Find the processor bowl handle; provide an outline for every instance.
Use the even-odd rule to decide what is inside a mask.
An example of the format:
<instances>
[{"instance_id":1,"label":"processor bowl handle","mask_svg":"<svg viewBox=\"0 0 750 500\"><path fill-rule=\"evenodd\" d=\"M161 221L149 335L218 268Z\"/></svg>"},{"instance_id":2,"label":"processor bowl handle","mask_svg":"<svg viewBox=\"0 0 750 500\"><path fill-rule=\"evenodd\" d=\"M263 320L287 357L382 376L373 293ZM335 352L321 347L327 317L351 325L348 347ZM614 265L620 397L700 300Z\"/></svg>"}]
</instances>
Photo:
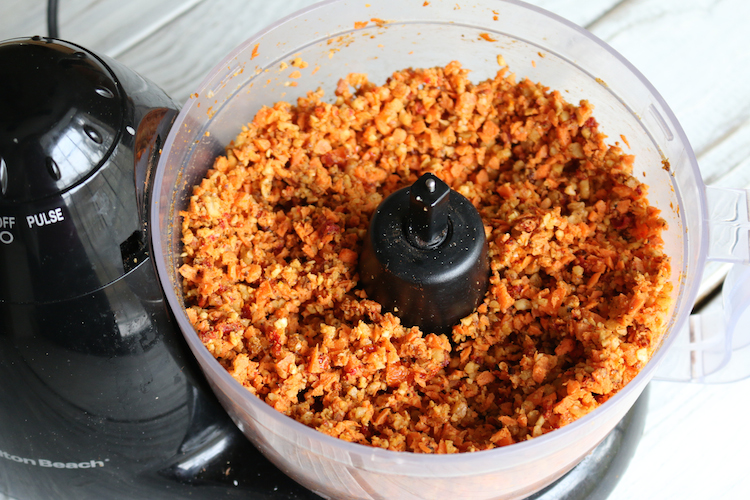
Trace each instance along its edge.
<instances>
[{"instance_id":1,"label":"processor bowl handle","mask_svg":"<svg viewBox=\"0 0 750 500\"><path fill-rule=\"evenodd\" d=\"M713 308L704 312L692 314L681 330L656 373L654 380L659 380L713 384L734 382L750 377L750 189L729 189L710 186L706 188L708 238L709 236L707 260L733 263L724 281L722 292L723 308Z\"/></svg>"}]
</instances>

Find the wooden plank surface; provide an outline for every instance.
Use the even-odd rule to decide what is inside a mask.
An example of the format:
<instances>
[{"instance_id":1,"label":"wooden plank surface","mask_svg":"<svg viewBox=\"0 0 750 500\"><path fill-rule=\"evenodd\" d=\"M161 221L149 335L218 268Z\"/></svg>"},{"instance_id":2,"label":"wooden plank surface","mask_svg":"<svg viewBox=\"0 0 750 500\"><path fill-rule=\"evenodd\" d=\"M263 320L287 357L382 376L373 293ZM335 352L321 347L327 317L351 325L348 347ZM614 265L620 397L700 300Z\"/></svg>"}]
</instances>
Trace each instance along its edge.
<instances>
[{"instance_id":1,"label":"wooden plank surface","mask_svg":"<svg viewBox=\"0 0 750 500\"><path fill-rule=\"evenodd\" d=\"M181 16L203 0L130 0L126 2L117 2L110 0L58 0L58 15L59 37L79 44L91 50L114 57L149 35L168 25L176 18ZM0 29L2 39L14 37L39 35L44 36L48 35L46 18L47 0L3 0L2 11L7 15L0 16Z\"/></svg>"},{"instance_id":2,"label":"wooden plank surface","mask_svg":"<svg viewBox=\"0 0 750 500\"><path fill-rule=\"evenodd\" d=\"M663 95L682 124L698 156L704 178L712 184L727 187L750 187L750 30L746 25L750 15L750 3L746 0L532 0L531 4L548 9L589 29L629 59ZM308 0L275 1L253 0L60 0L60 27L62 37L114 57L156 82L175 98L183 102L209 70L230 50L259 30L294 11L314 3ZM709 386L653 382L651 388L646 429L635 456L609 500L654 499L667 500L740 499L750 497L750 476L744 469L746 450L750 448L750 431L745 430L741 418L750 411L750 380L722 386ZM46 34L44 0L3 0L0 18L0 39L23 35ZM719 281L727 267L715 263L707 268L713 282Z\"/></svg>"},{"instance_id":3,"label":"wooden plank surface","mask_svg":"<svg viewBox=\"0 0 750 500\"><path fill-rule=\"evenodd\" d=\"M743 0L631 0L622 3L591 25L591 30L618 50L638 68L665 97L679 119L699 157L720 142L724 141L749 120L750 112L750 87L742 76L748 74L746 69L750 64L750 54L746 24L750 16L750 2Z\"/></svg>"},{"instance_id":4,"label":"wooden plank surface","mask_svg":"<svg viewBox=\"0 0 750 500\"><path fill-rule=\"evenodd\" d=\"M229 52L252 35L276 21L300 9L315 4L314 0L288 0L271 2L267 0L131 0L127 2L118 2L111 0L60 0L59 11L60 38L75 42L93 51L116 58L156 83L179 102L184 102L208 72ZM0 16L0 40L18 36L46 35L46 0L2 0L10 3L5 7L10 15ZM580 25L586 25L618 4L622 0L536 0L533 4L556 13Z\"/></svg>"},{"instance_id":5,"label":"wooden plank surface","mask_svg":"<svg viewBox=\"0 0 750 500\"><path fill-rule=\"evenodd\" d=\"M314 3L310 0L291 0L275 3L273 9L261 8L266 3L258 0L247 2L239 0L213 0L202 2L173 21L168 30L175 36L164 36L161 30L141 40L118 56L119 60L151 79L180 102L184 102L210 70L237 46L256 33L279 19ZM174 64L174 60L189 59L189 64ZM228 13L217 16L217 12ZM256 7L246 7L246 3Z\"/></svg>"}]
</instances>

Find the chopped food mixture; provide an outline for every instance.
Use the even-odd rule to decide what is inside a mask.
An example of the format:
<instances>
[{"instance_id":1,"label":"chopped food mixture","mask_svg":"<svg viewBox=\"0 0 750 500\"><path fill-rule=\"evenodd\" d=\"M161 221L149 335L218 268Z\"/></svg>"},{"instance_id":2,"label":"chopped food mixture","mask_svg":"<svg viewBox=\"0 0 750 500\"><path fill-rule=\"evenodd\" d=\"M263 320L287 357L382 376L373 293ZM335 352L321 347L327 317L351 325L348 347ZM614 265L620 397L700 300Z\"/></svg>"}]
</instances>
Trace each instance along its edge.
<instances>
[{"instance_id":1,"label":"chopped food mixture","mask_svg":"<svg viewBox=\"0 0 750 500\"><path fill-rule=\"evenodd\" d=\"M660 343L671 302L670 266L660 235L667 225L646 199L647 187L631 175L634 157L607 143L587 101L569 105L559 93L500 69L495 78L474 85L457 61L443 68L398 70L380 87L358 73L339 80L334 103L324 102L322 91L311 92L293 104L281 101L260 110L198 184L181 219L185 261L181 268L188 317L207 348L237 381L272 407L317 430L345 440L392 450L433 453L467 452L508 445L547 433L591 412L629 382L645 364ZM475 204L485 223L491 266L490 286L483 303L454 327L450 337L406 326L358 288L358 257L371 215L388 194L412 183L425 172L432 172Z\"/></svg>"}]
</instances>

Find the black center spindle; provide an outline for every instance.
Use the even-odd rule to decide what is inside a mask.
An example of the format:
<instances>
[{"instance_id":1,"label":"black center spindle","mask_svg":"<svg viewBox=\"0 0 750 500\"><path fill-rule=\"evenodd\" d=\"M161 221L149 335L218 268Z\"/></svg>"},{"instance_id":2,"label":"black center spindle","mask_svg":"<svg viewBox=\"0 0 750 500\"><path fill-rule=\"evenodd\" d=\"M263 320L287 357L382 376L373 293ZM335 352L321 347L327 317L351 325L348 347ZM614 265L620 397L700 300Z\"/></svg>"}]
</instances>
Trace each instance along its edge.
<instances>
[{"instance_id":1,"label":"black center spindle","mask_svg":"<svg viewBox=\"0 0 750 500\"><path fill-rule=\"evenodd\" d=\"M412 244L420 248L429 249L439 246L445 239L448 233L449 225L448 215L450 192L450 188L438 178L430 173L426 173L411 186L410 193L410 201L408 219L408 236Z\"/></svg>"},{"instance_id":2,"label":"black center spindle","mask_svg":"<svg viewBox=\"0 0 750 500\"><path fill-rule=\"evenodd\" d=\"M486 239L481 218L472 204L433 174L427 172L411 186L397 191L383 201L373 216L360 260L360 279L368 296L399 317L405 326L419 326L424 332L448 333L459 320L473 311L483 299L488 286L489 270Z\"/></svg>"}]
</instances>

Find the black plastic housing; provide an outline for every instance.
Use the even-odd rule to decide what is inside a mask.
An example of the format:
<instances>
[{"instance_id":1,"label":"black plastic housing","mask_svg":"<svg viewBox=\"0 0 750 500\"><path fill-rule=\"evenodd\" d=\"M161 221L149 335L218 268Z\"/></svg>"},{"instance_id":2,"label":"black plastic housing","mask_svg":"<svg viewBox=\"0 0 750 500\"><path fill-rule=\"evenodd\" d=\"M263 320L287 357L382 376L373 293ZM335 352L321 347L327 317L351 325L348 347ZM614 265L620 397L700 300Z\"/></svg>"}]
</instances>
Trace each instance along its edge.
<instances>
[{"instance_id":1,"label":"black plastic housing","mask_svg":"<svg viewBox=\"0 0 750 500\"><path fill-rule=\"evenodd\" d=\"M32 499L87 500L114 499L251 498L289 480L267 462L231 422L211 391L169 311L151 258L148 211L152 172L179 108L161 89L120 64L69 42L37 37L0 42L0 200L0 493L22 500ZM314 497L295 484L285 490L305 499Z\"/></svg>"}]
</instances>

